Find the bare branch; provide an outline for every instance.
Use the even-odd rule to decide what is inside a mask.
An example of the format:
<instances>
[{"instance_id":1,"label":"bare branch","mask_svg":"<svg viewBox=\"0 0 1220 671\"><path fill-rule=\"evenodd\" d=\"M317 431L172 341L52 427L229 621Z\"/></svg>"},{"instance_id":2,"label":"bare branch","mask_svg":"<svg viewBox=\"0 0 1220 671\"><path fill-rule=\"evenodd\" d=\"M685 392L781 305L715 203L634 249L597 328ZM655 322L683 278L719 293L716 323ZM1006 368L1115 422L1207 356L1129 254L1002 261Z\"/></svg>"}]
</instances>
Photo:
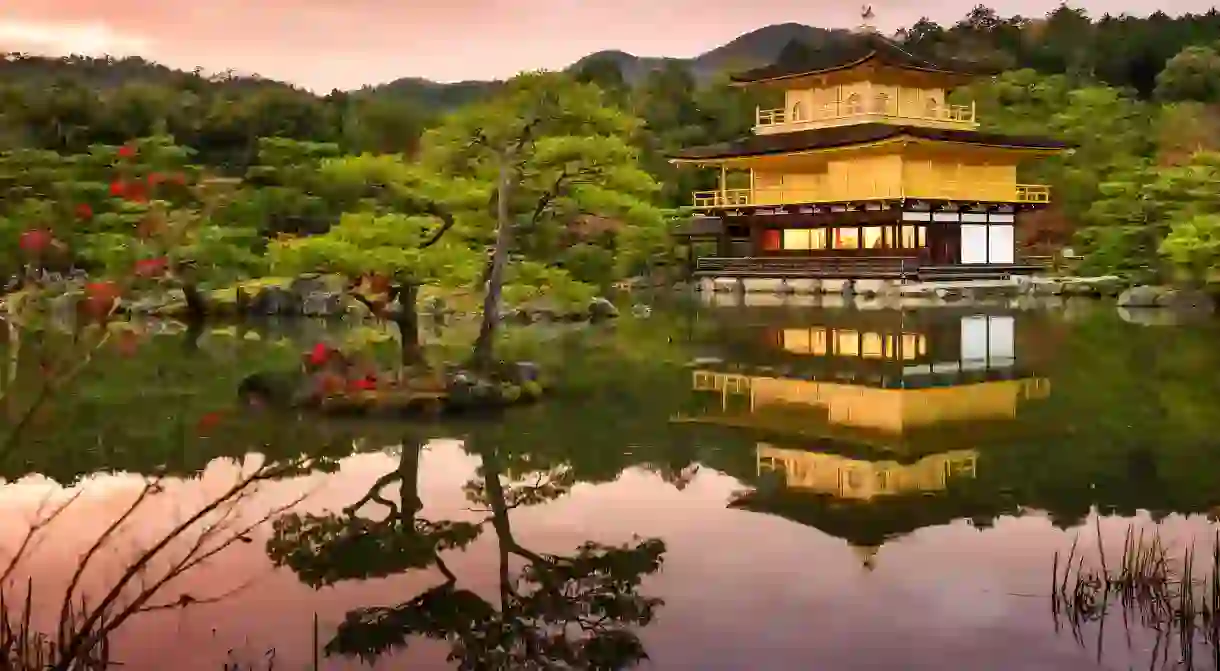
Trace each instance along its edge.
<instances>
[{"instance_id":1,"label":"bare branch","mask_svg":"<svg viewBox=\"0 0 1220 671\"><path fill-rule=\"evenodd\" d=\"M35 518L16 551L9 561L8 565L0 576L0 591L2 591L3 585L7 584L12 574L36 541L38 534L57 519L61 515L82 495L83 490L78 490L68 501L58 507L44 518L42 513L50 497L48 493L35 512Z\"/></svg>"},{"instance_id":2,"label":"bare branch","mask_svg":"<svg viewBox=\"0 0 1220 671\"><path fill-rule=\"evenodd\" d=\"M241 479L223 494L177 525L159 541L146 550L137 560L128 567L95 608L84 618L67 644L60 647L59 653L62 659L72 659L83 650L87 650L105 637L99 635L116 628L140 606L155 595L156 590L175 575L171 571L170 578L157 581L151 590L147 590L117 616L108 620L107 626L101 627L101 621L116 604L130 583L169 545L201 520L214 513L228 502L259 482L274 478L279 472L285 472L287 468L281 469L269 468L264 465L259 467L254 473ZM215 552L205 554L202 559L209 558L238 539L234 537ZM192 561L189 566L198 565Z\"/></svg>"},{"instance_id":3,"label":"bare branch","mask_svg":"<svg viewBox=\"0 0 1220 671\"><path fill-rule=\"evenodd\" d=\"M85 571L96 554L135 512L150 495L159 489L157 481L149 481L130 506L106 528L98 537L93 544L81 558L77 568L73 575L65 592L60 614L60 628L58 642L62 646L68 633L65 630L73 596Z\"/></svg>"}]
</instances>

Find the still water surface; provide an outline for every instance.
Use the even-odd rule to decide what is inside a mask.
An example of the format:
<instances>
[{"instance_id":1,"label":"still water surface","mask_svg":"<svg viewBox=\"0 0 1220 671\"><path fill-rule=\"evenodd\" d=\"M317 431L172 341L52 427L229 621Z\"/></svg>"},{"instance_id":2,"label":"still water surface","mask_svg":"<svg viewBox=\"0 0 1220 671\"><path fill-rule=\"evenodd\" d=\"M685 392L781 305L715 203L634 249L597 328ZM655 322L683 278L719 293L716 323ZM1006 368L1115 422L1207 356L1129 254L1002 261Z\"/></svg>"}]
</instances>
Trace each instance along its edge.
<instances>
[{"instance_id":1,"label":"still water surface","mask_svg":"<svg viewBox=\"0 0 1220 671\"><path fill-rule=\"evenodd\" d=\"M646 666L664 669L1146 669L1154 641L1147 631L1114 629L1098 643L1096 627L1086 627L1083 644L1055 626L1049 597L1053 556L1073 545L1119 547L1130 525L1156 532L1176 547L1213 538L1209 514L1220 502L1220 438L1215 430L1219 324L1148 328L1123 322L1106 306L1065 313L944 308L907 312L775 307L657 308L651 317L580 332L522 331L520 349L562 374L556 397L493 422L404 424L258 416L228 409L237 380L249 371L289 363L316 335L300 334L285 348L268 335L208 333L189 351L180 336L142 336L100 357L79 394L58 403L38 423L0 490L3 520L26 518L47 496L81 496L43 536L37 555L21 571L48 593L62 588L99 531L139 493L142 475L163 467L173 475L121 536L129 549L158 536L256 459L327 448L334 458L327 469L268 482L237 513L249 521L305 495L294 516L264 527L183 577L172 594L230 595L216 603L140 616L115 641L128 668L218 669L227 660L258 661L274 648L276 668L304 668L311 663L316 616L322 668L360 668L360 653L382 668L450 668L464 656L471 668L551 668L543 659L598 660L611 665L647 652ZM562 621L575 633L578 620L603 643L591 649L554 637ZM123 565L118 549L87 579L100 590ZM20 541L23 526L0 523L8 548ZM218 424L195 422L224 410ZM505 647L517 655L489 662Z\"/></svg>"}]
</instances>

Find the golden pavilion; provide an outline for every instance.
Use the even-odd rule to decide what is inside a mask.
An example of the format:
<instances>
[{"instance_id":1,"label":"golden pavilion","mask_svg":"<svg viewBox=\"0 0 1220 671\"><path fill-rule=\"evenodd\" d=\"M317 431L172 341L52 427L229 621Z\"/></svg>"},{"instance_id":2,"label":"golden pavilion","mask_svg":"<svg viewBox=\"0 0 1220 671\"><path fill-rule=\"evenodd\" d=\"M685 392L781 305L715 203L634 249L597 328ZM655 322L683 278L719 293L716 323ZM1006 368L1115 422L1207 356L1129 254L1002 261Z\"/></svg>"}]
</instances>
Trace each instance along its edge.
<instances>
[{"instance_id":1,"label":"golden pavilion","mask_svg":"<svg viewBox=\"0 0 1220 671\"><path fill-rule=\"evenodd\" d=\"M974 103L951 104L950 92L988 73L959 61L918 56L867 26L823 48L731 77L736 86L769 89L783 95L783 108L757 109L753 135L731 142L685 149L671 156L671 162L715 169L720 173L717 189L694 193L691 205L700 215L675 234L693 249L696 242L714 243L715 255L691 260L698 277L812 278L916 280L1002 278L1037 270L1016 258L1016 229L1024 213L1050 203L1050 188L1018 181L1018 165L1064 151L1069 146L1057 140L980 131Z\"/></svg>"}]
</instances>

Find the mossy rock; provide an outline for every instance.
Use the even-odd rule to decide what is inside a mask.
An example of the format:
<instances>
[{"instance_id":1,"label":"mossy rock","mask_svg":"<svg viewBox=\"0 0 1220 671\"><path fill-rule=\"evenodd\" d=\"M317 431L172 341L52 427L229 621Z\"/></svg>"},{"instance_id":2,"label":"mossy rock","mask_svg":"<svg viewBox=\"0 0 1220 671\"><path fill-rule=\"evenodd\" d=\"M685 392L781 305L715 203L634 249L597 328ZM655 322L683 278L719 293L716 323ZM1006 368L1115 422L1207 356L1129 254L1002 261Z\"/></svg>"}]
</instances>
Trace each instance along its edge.
<instances>
[{"instance_id":1,"label":"mossy rock","mask_svg":"<svg viewBox=\"0 0 1220 671\"><path fill-rule=\"evenodd\" d=\"M520 387L521 398L529 401L538 400L546 393L543 385L539 380L525 381Z\"/></svg>"}]
</instances>

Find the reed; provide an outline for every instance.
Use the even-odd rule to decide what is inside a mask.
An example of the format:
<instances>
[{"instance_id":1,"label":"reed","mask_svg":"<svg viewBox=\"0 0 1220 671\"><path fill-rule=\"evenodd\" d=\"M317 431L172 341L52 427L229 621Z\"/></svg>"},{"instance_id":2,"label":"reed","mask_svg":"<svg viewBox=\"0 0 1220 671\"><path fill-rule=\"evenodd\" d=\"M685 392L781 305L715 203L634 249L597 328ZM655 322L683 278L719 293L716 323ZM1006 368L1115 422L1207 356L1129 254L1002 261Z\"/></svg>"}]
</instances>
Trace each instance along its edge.
<instances>
[{"instance_id":1,"label":"reed","mask_svg":"<svg viewBox=\"0 0 1220 671\"><path fill-rule=\"evenodd\" d=\"M1201 556L1194 540L1184 546L1179 557L1171 552L1156 533L1148 534L1132 525L1125 532L1121 555L1115 563L1109 563L1098 522L1096 562L1087 562L1076 541L1066 556L1054 553L1051 606L1056 632L1065 624L1079 644L1086 645L1084 632L1091 624L1097 627L1096 648L1100 664L1108 615L1116 609L1121 616L1127 643L1131 646L1133 629L1142 629L1155 637L1149 668L1203 668L1220 669L1220 532L1215 536L1208 552Z\"/></svg>"}]
</instances>

